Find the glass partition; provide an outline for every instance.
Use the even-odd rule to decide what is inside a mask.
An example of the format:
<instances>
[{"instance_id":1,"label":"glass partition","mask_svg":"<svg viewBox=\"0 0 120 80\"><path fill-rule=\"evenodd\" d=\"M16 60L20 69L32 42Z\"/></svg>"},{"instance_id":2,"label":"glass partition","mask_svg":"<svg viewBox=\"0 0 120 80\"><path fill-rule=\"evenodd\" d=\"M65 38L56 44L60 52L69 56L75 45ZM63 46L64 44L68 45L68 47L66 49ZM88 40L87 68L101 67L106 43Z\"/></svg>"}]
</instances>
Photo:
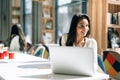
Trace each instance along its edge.
<instances>
[{"instance_id":1,"label":"glass partition","mask_svg":"<svg viewBox=\"0 0 120 80\"><path fill-rule=\"evenodd\" d=\"M57 41L59 41L59 37L64 33L68 33L70 25L71 20L73 15L76 13L83 13L88 14L88 9L87 11L88 7L88 1L86 0L68 0L62 1L64 0L58 0L58 1L57 5L58 3L57 10L57 17L56 15L57 19L57 23L56 21L57 27L57 33L56 31L57 35Z\"/></svg>"}]
</instances>

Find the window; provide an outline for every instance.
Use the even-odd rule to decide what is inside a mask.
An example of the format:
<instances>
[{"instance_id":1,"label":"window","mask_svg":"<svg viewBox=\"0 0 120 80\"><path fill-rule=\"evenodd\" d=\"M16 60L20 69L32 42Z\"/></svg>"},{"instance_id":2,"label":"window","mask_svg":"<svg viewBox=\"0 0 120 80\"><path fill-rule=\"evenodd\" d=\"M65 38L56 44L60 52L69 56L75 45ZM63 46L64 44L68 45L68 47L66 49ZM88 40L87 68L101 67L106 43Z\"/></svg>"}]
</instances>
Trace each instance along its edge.
<instances>
[{"instance_id":1,"label":"window","mask_svg":"<svg viewBox=\"0 0 120 80\"><path fill-rule=\"evenodd\" d=\"M60 36L64 33L68 33L71 21L72 17L75 13L83 13L88 14L87 11L88 13L87 9L88 9L87 5L88 7L88 1L86 0L58 0L58 1L57 5L58 3L57 8L57 16L56 17L57 21L56 19L57 23L56 21L57 27L57 32L56 30L57 36L57 43L58 41Z\"/></svg>"},{"instance_id":2,"label":"window","mask_svg":"<svg viewBox=\"0 0 120 80\"><path fill-rule=\"evenodd\" d=\"M23 17L24 15L23 19L24 17L24 23L23 23L25 27L25 32L27 40L26 38L26 40L30 42L32 37L32 0L24 0L24 8L23 13L24 11Z\"/></svg>"}]
</instances>

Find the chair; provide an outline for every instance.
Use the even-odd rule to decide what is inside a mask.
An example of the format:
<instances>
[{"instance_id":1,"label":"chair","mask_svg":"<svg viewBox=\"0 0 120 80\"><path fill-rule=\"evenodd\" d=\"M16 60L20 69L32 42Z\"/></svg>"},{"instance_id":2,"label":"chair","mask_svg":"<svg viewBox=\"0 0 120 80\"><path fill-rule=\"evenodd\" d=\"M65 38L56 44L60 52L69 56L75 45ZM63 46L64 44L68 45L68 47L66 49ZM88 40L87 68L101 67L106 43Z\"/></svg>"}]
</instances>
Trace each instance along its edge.
<instances>
[{"instance_id":1,"label":"chair","mask_svg":"<svg viewBox=\"0 0 120 80\"><path fill-rule=\"evenodd\" d=\"M42 56L42 57L46 59L49 59L49 50L48 46L44 45L42 46L46 49L45 50Z\"/></svg>"},{"instance_id":2,"label":"chair","mask_svg":"<svg viewBox=\"0 0 120 80\"><path fill-rule=\"evenodd\" d=\"M47 46L45 45L40 45L36 48L38 49L35 49L35 51L33 53L34 56L40 57L45 59L49 59L49 50Z\"/></svg>"},{"instance_id":3,"label":"chair","mask_svg":"<svg viewBox=\"0 0 120 80\"><path fill-rule=\"evenodd\" d=\"M37 48L34 53L35 56L39 56L43 58L43 54L45 50L45 47L41 46L37 47Z\"/></svg>"},{"instance_id":4,"label":"chair","mask_svg":"<svg viewBox=\"0 0 120 80\"><path fill-rule=\"evenodd\" d=\"M97 56L98 64L104 73L106 73L106 71L103 61L102 56L98 54Z\"/></svg>"},{"instance_id":5,"label":"chair","mask_svg":"<svg viewBox=\"0 0 120 80\"><path fill-rule=\"evenodd\" d=\"M103 61L105 66L106 72L111 76L109 77L113 78L117 80L120 80L120 53L113 51L105 50L107 51L103 51Z\"/></svg>"}]
</instances>

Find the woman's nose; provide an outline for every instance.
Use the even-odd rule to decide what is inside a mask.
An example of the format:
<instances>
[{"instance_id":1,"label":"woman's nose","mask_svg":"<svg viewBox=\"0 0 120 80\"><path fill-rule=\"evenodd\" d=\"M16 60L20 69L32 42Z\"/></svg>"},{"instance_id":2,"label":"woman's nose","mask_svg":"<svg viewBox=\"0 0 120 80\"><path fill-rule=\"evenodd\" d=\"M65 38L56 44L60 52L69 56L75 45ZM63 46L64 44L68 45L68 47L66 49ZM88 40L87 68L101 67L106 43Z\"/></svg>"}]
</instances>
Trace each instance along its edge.
<instances>
[{"instance_id":1,"label":"woman's nose","mask_svg":"<svg viewBox=\"0 0 120 80\"><path fill-rule=\"evenodd\" d=\"M87 28L88 27L84 26L83 29L86 30Z\"/></svg>"}]
</instances>

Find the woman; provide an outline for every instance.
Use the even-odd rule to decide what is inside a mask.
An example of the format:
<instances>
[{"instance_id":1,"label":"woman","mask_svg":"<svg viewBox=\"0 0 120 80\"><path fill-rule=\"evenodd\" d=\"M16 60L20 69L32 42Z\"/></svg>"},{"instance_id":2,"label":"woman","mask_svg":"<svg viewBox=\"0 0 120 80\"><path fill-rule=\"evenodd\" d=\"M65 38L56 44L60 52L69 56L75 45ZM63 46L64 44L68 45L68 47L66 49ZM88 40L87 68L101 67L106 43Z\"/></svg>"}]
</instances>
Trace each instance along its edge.
<instances>
[{"instance_id":1,"label":"woman","mask_svg":"<svg viewBox=\"0 0 120 80\"><path fill-rule=\"evenodd\" d=\"M12 26L10 38L9 45L9 50L12 51L24 51L25 49L25 38L23 30L21 25L20 24L16 24Z\"/></svg>"},{"instance_id":2,"label":"woman","mask_svg":"<svg viewBox=\"0 0 120 80\"><path fill-rule=\"evenodd\" d=\"M72 19L69 31L68 33L63 35L60 40L61 40L60 43L60 45L65 46L69 46L84 47L89 47L93 48L95 53L96 53L96 57L94 58L97 58L97 44L95 39L91 38L89 38L90 34L90 20L88 16L83 14L75 14ZM98 61L94 62L97 63L97 62Z\"/></svg>"}]
</instances>

